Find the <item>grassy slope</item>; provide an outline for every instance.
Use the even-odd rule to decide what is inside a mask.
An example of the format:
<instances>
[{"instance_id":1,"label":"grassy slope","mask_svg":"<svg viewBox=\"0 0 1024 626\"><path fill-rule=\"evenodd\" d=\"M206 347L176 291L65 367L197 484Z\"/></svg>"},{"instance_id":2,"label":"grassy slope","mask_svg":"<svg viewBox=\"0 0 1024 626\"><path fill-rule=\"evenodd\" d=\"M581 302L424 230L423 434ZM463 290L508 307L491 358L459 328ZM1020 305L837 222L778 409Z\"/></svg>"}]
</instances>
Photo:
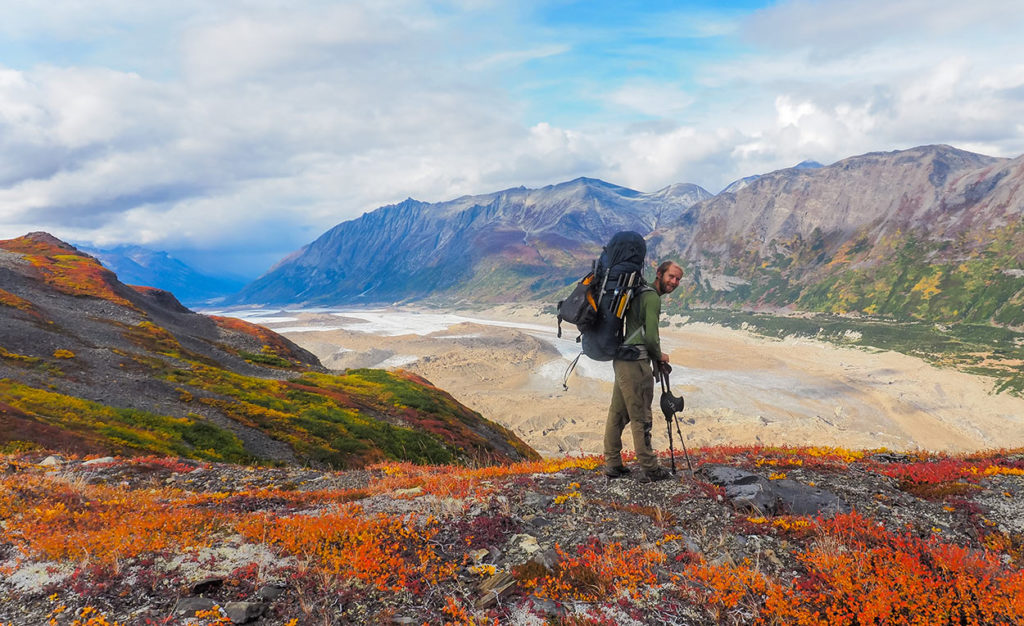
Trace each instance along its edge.
<instances>
[{"instance_id":1,"label":"grassy slope","mask_svg":"<svg viewBox=\"0 0 1024 626\"><path fill-rule=\"evenodd\" d=\"M838 246L819 233L805 239L779 243L775 249L782 250L764 258L756 249L738 250L727 263L710 257L707 269L747 279L750 283L728 291L710 289L704 284L685 283L679 291L684 304L691 308L714 307L795 307L801 310L826 313L871 315L901 321L917 320L944 323L992 324L1007 327L1024 327L1024 224L1022 220L991 233L986 241L925 241L910 235L869 247L866 236L852 238Z\"/></svg>"},{"instance_id":2,"label":"grassy slope","mask_svg":"<svg viewBox=\"0 0 1024 626\"><path fill-rule=\"evenodd\" d=\"M8 377L0 380L0 450L10 451L43 448L124 454L154 454L245 463L274 461L246 448L237 431L252 428L288 445L300 463L339 468L354 467L388 459L432 463L508 461L538 456L512 433L456 402L449 394L410 374L363 370L334 375L315 372L293 344L265 328L230 318L212 318L221 335L201 353L183 346L183 339L153 321L146 307L160 295L148 288L127 288L95 260L44 234L0 242L3 249L20 255L27 278L7 274L23 295L0 289L0 311L23 323L12 332L29 330L60 345L82 346L43 354L24 354L0 344L0 364ZM66 318L75 324L100 322L117 336L116 345L94 346L92 337L77 337L70 324L55 324L45 307L81 308L82 299L113 304L115 313L99 318ZM84 383L114 395L118 387L142 381L149 396L134 398L149 409L126 409L76 397L71 390ZM236 373L223 364L232 356L253 365L251 374ZM207 419L211 412L225 416L230 422ZM181 319L201 318L181 308Z\"/></svg>"}]
</instances>

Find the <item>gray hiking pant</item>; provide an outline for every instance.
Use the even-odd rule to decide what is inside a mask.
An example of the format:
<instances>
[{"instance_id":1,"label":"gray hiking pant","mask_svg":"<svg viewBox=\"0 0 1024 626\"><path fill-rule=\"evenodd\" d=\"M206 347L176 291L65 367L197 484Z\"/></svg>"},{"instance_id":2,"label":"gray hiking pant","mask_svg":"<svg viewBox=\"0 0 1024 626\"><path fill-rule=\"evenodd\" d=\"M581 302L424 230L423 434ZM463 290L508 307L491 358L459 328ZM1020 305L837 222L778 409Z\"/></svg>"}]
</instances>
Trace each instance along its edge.
<instances>
[{"instance_id":1,"label":"gray hiking pant","mask_svg":"<svg viewBox=\"0 0 1024 626\"><path fill-rule=\"evenodd\" d=\"M649 359L637 361L614 360L613 365L615 376L614 389L606 423L604 442L605 467L611 468L622 466L622 434L627 422L630 426L637 460L642 469L649 470L656 468L659 464L651 446L652 416L652 404L654 392L653 369Z\"/></svg>"}]
</instances>

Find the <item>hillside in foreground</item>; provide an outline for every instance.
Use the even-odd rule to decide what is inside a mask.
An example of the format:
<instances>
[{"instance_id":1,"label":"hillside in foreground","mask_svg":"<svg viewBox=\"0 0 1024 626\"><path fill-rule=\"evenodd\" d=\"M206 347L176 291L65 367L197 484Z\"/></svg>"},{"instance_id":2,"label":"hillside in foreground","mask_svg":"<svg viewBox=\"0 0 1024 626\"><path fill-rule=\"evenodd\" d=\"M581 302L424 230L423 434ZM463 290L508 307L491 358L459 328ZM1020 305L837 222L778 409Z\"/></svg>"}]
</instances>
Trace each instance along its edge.
<instances>
[{"instance_id":1,"label":"hillside in foreground","mask_svg":"<svg viewBox=\"0 0 1024 626\"><path fill-rule=\"evenodd\" d=\"M629 477L607 481L596 457L568 458L475 468L384 463L353 471L327 472L293 468L261 469L160 457L80 460L25 454L0 458L0 519L4 519L0 555L0 625L218 624L293 625L302 624L1020 624L1024 616L1024 453L1018 449L957 457L827 448L712 448L689 451L696 475L685 472L686 460L677 453L675 478L646 486Z\"/></svg>"},{"instance_id":2,"label":"hillside in foreground","mask_svg":"<svg viewBox=\"0 0 1024 626\"><path fill-rule=\"evenodd\" d=\"M535 459L538 455L507 429L488 421L424 379L411 374L364 369L329 373L314 355L268 329L233 318L200 315L182 306L170 292L126 285L95 259L46 233L37 233L0 242L0 452L46 449L80 454L155 455L250 464L305 465L328 468L358 467L390 459L435 463L496 462Z\"/></svg>"}]
</instances>

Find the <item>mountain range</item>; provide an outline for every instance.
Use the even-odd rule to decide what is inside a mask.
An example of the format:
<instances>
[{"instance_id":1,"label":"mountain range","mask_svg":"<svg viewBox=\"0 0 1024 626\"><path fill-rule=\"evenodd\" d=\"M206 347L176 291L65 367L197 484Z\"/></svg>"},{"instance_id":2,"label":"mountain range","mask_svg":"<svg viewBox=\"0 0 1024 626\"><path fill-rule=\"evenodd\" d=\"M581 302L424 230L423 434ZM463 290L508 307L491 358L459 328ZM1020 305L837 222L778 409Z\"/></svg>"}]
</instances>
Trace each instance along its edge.
<instances>
[{"instance_id":1,"label":"mountain range","mask_svg":"<svg viewBox=\"0 0 1024 626\"><path fill-rule=\"evenodd\" d=\"M587 177L535 190L520 188L437 203L405 200L342 223L286 258L227 302L238 304L338 304L387 303L426 299L444 303L484 303L554 299L586 271L612 233L632 229L647 237L651 267L661 258L676 258L685 267L684 283L670 307L719 307L880 315L894 318L1024 325L1024 158L995 158L938 145L851 157L825 167L812 162L738 181L716 196L695 185L675 185L647 194Z\"/></svg>"},{"instance_id":2,"label":"mountain range","mask_svg":"<svg viewBox=\"0 0 1024 626\"><path fill-rule=\"evenodd\" d=\"M537 454L508 430L483 418L422 378L409 374L366 369L330 374L312 354L272 331L234 318L201 315L186 308L168 291L126 285L94 258L45 233L35 233L0 243L0 452L46 449L82 454L158 455L233 462L353 468L388 459L427 462L507 461L539 458Z\"/></svg>"},{"instance_id":3,"label":"mountain range","mask_svg":"<svg viewBox=\"0 0 1024 626\"><path fill-rule=\"evenodd\" d=\"M247 283L246 279L228 276L214 276L198 271L182 261L165 252L134 245L123 245L110 248L99 249L86 246L76 246L79 250L96 258L106 267L115 273L125 284L151 286L173 293L178 300L187 305L214 304L227 295L241 290Z\"/></svg>"},{"instance_id":4,"label":"mountain range","mask_svg":"<svg viewBox=\"0 0 1024 626\"><path fill-rule=\"evenodd\" d=\"M643 193L594 179L583 178L538 189L519 188L432 204L409 199L368 213L332 228L319 238L281 261L266 274L249 285L228 302L330 304L387 302L428 298L482 302L504 302L544 297L564 287L571 276L585 270L610 236L621 229L650 233L694 203L712 196L697 185L674 185L653 193Z\"/></svg>"}]
</instances>

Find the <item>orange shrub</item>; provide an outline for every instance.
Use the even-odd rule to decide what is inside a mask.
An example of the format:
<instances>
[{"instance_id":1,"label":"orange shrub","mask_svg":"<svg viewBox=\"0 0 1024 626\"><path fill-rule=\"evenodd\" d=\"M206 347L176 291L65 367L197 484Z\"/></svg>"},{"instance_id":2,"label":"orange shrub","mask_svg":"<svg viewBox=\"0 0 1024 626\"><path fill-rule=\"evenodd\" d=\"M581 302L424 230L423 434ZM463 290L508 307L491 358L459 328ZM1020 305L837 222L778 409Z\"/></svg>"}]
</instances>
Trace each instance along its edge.
<instances>
[{"instance_id":1,"label":"orange shrub","mask_svg":"<svg viewBox=\"0 0 1024 626\"><path fill-rule=\"evenodd\" d=\"M536 595L558 601L574 600L588 602L601 601L623 594L633 599L642 598L657 581L654 568L663 563L666 558L663 552L639 548L625 549L618 543L603 545L596 539L589 543L577 547L576 554L568 554L559 545L555 548L560 560L551 573L522 581L521 586L532 590Z\"/></svg>"},{"instance_id":2,"label":"orange shrub","mask_svg":"<svg viewBox=\"0 0 1024 626\"><path fill-rule=\"evenodd\" d=\"M360 506L343 506L336 511L315 516L301 515L286 517L259 515L240 522L237 530L246 538L277 546L283 553L315 560L326 575L341 578L354 578L381 591L398 592L409 589L415 591L453 577L460 564L446 561L438 546L431 542L440 531L440 526L434 518L400 520L382 514L365 515Z\"/></svg>"},{"instance_id":3,"label":"orange shrub","mask_svg":"<svg viewBox=\"0 0 1024 626\"><path fill-rule=\"evenodd\" d=\"M767 589L764 618L775 623L848 625L871 624L949 624L976 625L1021 623L1024 618L1024 572L1004 568L997 555L943 543L933 538L922 539L912 535L890 533L856 514L850 514L822 524L822 534L834 540L813 546L798 557L807 568L806 574L797 579L792 588L778 586Z\"/></svg>"},{"instance_id":4,"label":"orange shrub","mask_svg":"<svg viewBox=\"0 0 1024 626\"><path fill-rule=\"evenodd\" d=\"M88 559L108 566L120 559L179 547L208 545L215 529L219 526L220 515L213 511L205 511L183 506L179 498L170 498L168 493L131 491L103 485L76 485L42 476L24 475L0 481L0 518L5 519L5 539L17 546L28 556L62 560Z\"/></svg>"},{"instance_id":5,"label":"orange shrub","mask_svg":"<svg viewBox=\"0 0 1024 626\"><path fill-rule=\"evenodd\" d=\"M746 612L757 615L763 606L763 598L775 586L760 573L750 569L749 564L735 565L727 563L712 565L702 561L685 572L684 582L688 581L692 584L684 589L684 594L695 604L706 607L716 620L721 620L725 614L739 607L745 608Z\"/></svg>"}]
</instances>

